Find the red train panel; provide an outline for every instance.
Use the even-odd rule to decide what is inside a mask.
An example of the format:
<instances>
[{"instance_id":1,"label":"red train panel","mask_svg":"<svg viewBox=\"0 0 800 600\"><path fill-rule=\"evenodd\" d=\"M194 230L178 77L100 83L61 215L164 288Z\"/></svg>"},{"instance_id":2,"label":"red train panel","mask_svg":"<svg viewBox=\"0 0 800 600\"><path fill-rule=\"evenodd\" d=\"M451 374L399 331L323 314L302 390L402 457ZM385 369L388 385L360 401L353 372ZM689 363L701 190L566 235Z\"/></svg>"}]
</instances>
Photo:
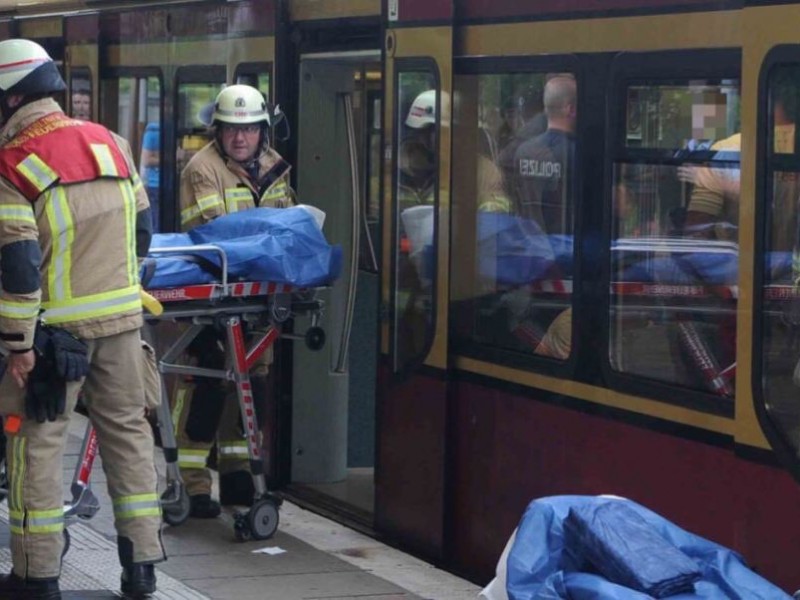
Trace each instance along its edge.
<instances>
[{"instance_id":1,"label":"red train panel","mask_svg":"<svg viewBox=\"0 0 800 600\"><path fill-rule=\"evenodd\" d=\"M800 575L794 559L800 552L800 521L794 517L800 498L800 489L785 471L736 457L734 450L674 436L471 383L454 382L454 431L459 432L455 444L453 522L457 524L452 545L457 569L491 578L497 559L529 501L538 497L561 494L614 494L635 500L684 528L741 552L750 566L785 590L793 591L800 586Z\"/></svg>"}]
</instances>

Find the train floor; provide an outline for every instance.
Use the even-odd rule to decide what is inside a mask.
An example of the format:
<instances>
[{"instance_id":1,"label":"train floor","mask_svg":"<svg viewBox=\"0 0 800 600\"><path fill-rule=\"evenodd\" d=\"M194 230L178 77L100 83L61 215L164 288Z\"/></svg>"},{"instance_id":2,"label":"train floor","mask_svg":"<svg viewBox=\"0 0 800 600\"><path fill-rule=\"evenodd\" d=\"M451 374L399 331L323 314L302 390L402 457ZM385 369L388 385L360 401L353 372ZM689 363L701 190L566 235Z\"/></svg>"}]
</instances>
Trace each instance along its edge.
<instances>
[{"instance_id":1,"label":"train floor","mask_svg":"<svg viewBox=\"0 0 800 600\"><path fill-rule=\"evenodd\" d=\"M225 513L215 520L190 520L177 527L164 526L163 539L169 558L157 566L158 592L152 597L158 600L203 600L207 599L268 600L356 599L361 600L463 600L477 598L479 587L286 501L281 508L279 530L272 539L239 543L234 539L232 515ZM101 510L91 520L70 524L71 546L64 559L61 581L63 599L118 598L120 568L117 557L111 505L105 489L105 478L98 458L93 471L93 489L101 501ZM65 499L79 451L85 422L77 415L71 427L64 465ZM0 572L8 572L10 565L7 504L0 504Z\"/></svg>"}]
</instances>

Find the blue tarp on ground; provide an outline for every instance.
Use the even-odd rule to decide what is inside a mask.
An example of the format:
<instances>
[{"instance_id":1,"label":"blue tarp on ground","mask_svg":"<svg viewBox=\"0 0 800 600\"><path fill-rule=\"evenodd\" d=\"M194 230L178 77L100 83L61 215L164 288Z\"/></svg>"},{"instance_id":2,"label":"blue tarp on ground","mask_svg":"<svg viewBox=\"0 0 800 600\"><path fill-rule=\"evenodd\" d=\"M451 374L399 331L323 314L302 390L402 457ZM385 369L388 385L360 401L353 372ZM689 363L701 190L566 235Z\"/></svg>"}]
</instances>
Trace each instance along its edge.
<instances>
[{"instance_id":1,"label":"blue tarp on ground","mask_svg":"<svg viewBox=\"0 0 800 600\"><path fill-rule=\"evenodd\" d=\"M649 600L651 596L610 581L595 572L586 572L583 556L566 549L564 522L571 509L590 510L611 502L621 503L635 512L661 537L695 562L702 578L694 584L694 592L669 596L676 600L704 599L717 600L791 600L791 597L746 567L742 558L731 550L683 530L655 513L629 500L614 498L586 496L557 496L534 500L528 507L519 526L507 563L507 591L510 600Z\"/></svg>"},{"instance_id":2,"label":"blue tarp on ground","mask_svg":"<svg viewBox=\"0 0 800 600\"><path fill-rule=\"evenodd\" d=\"M223 249L227 255L229 280L267 281L305 287L325 285L336 279L341 271L341 247L329 245L311 214L300 206L286 209L259 208L223 216L184 234L154 234L151 248L173 247L212 244ZM151 289L167 288L215 281L214 266L221 267L220 256L213 252L192 253L202 259L200 263L186 258L157 255L155 273L146 286Z\"/></svg>"}]
</instances>

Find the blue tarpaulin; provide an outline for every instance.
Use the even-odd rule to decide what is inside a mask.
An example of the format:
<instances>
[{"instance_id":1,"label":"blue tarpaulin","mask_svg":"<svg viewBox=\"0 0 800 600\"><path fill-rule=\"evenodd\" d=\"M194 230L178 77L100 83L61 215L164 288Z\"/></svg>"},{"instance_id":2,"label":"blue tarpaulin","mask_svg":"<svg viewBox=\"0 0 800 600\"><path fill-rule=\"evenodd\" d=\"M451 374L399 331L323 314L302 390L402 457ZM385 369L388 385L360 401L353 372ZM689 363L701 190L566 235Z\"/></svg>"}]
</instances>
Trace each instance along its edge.
<instances>
[{"instance_id":1,"label":"blue tarpaulin","mask_svg":"<svg viewBox=\"0 0 800 600\"><path fill-rule=\"evenodd\" d=\"M536 500L530 503L520 524L507 561L507 591L510 600L649 600L653 596L610 581L595 570L587 572L583 556L567 550L564 523L571 509L590 511L607 503L620 503L636 513L657 534L694 562L701 576L694 586L694 592L677 594L669 597L678 600L702 599L717 600L791 600L791 597L748 568L741 557L731 550L683 530L655 513L632 501L617 498L585 496L555 496Z\"/></svg>"},{"instance_id":2,"label":"blue tarpaulin","mask_svg":"<svg viewBox=\"0 0 800 600\"><path fill-rule=\"evenodd\" d=\"M155 234L150 248L160 248L211 244L220 247L227 255L229 280L267 281L305 287L325 285L336 279L341 271L341 247L329 245L312 215L301 207L283 209L259 208L226 215L183 234ZM155 272L146 286L151 289L157 289L212 282L217 278L221 262L219 255L213 252L193 252L189 256L151 255L157 258Z\"/></svg>"}]
</instances>

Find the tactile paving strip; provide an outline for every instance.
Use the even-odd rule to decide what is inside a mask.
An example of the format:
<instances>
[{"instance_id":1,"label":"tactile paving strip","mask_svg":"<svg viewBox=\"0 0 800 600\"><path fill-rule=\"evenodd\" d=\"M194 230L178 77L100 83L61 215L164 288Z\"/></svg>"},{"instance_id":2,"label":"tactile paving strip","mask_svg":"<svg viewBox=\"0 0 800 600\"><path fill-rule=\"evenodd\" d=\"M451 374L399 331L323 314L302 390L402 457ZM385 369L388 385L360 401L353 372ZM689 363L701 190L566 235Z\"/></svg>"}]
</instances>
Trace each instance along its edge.
<instances>
[{"instance_id":1,"label":"tactile paving strip","mask_svg":"<svg viewBox=\"0 0 800 600\"><path fill-rule=\"evenodd\" d=\"M91 528L88 524L79 521L68 526L72 544L63 562L60 583L61 590L105 590L112 591L119 590L120 569L117 554L116 544ZM157 570L158 592L151 597L157 600L209 600L207 596L201 594L177 580ZM11 570L10 552L7 548L0 548L0 572L7 573ZM4 503L0 507L0 519L7 527L8 519L8 506Z\"/></svg>"}]
</instances>

